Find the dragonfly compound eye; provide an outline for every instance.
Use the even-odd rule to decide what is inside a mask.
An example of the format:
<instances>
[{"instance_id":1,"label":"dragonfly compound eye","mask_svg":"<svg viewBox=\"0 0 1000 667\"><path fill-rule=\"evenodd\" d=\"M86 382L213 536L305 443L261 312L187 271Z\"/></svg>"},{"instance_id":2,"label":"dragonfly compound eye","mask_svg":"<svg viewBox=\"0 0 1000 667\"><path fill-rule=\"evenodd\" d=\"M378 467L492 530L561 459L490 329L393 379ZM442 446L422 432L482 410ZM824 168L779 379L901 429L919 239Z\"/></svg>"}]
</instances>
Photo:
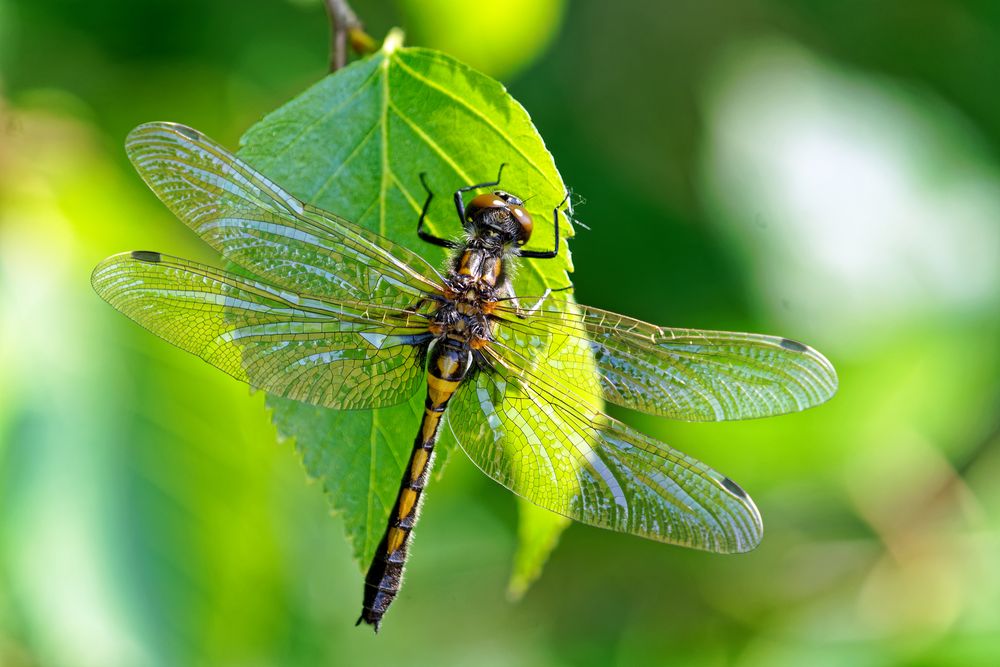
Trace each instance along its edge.
<instances>
[{"instance_id":1,"label":"dragonfly compound eye","mask_svg":"<svg viewBox=\"0 0 1000 667\"><path fill-rule=\"evenodd\" d=\"M521 207L512 205L507 208L519 225L517 244L521 246L525 245L529 240L533 230L533 221L530 215Z\"/></svg>"},{"instance_id":2,"label":"dragonfly compound eye","mask_svg":"<svg viewBox=\"0 0 1000 667\"><path fill-rule=\"evenodd\" d=\"M481 194L473 198L468 204L465 209L465 216L467 220L474 221L479 214L483 211L496 208L503 209L507 208L509 204L495 194Z\"/></svg>"}]
</instances>

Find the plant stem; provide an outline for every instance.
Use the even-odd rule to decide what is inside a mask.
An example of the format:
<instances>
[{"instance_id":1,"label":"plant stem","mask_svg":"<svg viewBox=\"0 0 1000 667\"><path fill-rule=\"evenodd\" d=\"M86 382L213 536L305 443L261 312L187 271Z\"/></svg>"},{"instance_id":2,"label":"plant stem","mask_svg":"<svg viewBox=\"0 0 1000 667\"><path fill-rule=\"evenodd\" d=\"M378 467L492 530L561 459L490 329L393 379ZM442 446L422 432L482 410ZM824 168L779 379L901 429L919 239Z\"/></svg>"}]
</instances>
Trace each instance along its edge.
<instances>
[{"instance_id":1,"label":"plant stem","mask_svg":"<svg viewBox=\"0 0 1000 667\"><path fill-rule=\"evenodd\" d=\"M331 43L329 67L329 72L334 72L346 65L347 53L347 45L349 40L352 49L357 53L366 53L374 51L375 42L364 30L363 25L346 0L324 0L331 28Z\"/></svg>"}]
</instances>

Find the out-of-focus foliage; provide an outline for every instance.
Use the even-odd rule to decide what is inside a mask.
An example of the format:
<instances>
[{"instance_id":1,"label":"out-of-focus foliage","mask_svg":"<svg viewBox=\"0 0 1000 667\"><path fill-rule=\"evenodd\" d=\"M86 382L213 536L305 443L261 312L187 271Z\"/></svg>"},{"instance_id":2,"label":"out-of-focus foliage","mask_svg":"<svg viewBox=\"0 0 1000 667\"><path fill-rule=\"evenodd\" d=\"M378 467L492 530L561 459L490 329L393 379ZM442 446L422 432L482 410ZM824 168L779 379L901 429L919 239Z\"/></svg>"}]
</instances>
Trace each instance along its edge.
<instances>
[{"instance_id":1,"label":"out-of-focus foliage","mask_svg":"<svg viewBox=\"0 0 1000 667\"><path fill-rule=\"evenodd\" d=\"M503 598L517 526L511 497L457 455L428 497L404 591L379 637L352 628L361 584L336 519L331 523L318 485L306 486L294 452L277 446L260 397L131 325L91 294L87 278L95 262L116 251L145 247L212 262L210 255L145 189L123 158L121 139L138 122L168 118L198 127L231 147L251 123L324 76L328 32L319 2L160 2L7 2L0 5L0 501L0 663L17 665L370 664L406 657L411 664L565 665L990 665L1000 663L1000 492L1000 316L997 279L1000 130L1000 10L995 3L944 0L867 3L568 2L548 48L504 82L530 113L578 200L577 216L591 226L573 241L579 300L663 324L752 330L798 337L828 353L841 375L841 393L828 405L804 414L747 423L681 424L623 414L630 422L737 478L757 500L768 528L760 549L742 557L711 556L572 525L539 580L516 606ZM358 1L354 6L375 36L405 21L391 4ZM471 4L460 15L476 26L487 19ZM516 34L518 17L504 14L501 27Z\"/></svg>"},{"instance_id":2,"label":"out-of-focus foliage","mask_svg":"<svg viewBox=\"0 0 1000 667\"><path fill-rule=\"evenodd\" d=\"M525 500L518 499L518 550L516 554L511 577L508 586L508 595L513 600L518 600L524 596L530 587L540 576L544 565L556 545L562 533L572 521L568 518L558 515L536 506Z\"/></svg>"},{"instance_id":3,"label":"out-of-focus foliage","mask_svg":"<svg viewBox=\"0 0 1000 667\"><path fill-rule=\"evenodd\" d=\"M567 5L566 0L485 0L473 4L467 0L396 0L401 12L401 20L413 39L423 45L444 51L485 73L498 78L505 78L515 75L538 58L556 35Z\"/></svg>"}]
</instances>

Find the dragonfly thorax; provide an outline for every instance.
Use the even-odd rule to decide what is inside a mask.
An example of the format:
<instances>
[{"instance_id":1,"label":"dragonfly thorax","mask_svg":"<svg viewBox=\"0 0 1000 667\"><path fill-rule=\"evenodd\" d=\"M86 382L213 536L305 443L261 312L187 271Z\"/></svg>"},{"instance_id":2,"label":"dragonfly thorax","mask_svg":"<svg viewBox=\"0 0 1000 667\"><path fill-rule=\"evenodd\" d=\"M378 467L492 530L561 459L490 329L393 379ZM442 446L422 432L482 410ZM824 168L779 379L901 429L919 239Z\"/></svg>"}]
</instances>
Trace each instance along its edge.
<instances>
[{"instance_id":1,"label":"dragonfly thorax","mask_svg":"<svg viewBox=\"0 0 1000 667\"><path fill-rule=\"evenodd\" d=\"M490 341L492 328L490 316L498 300L508 296L510 289L504 269L504 254L495 248L483 248L470 243L455 254L447 279L444 299L434 316L431 331L439 336L460 340L475 348L481 347Z\"/></svg>"},{"instance_id":2,"label":"dragonfly thorax","mask_svg":"<svg viewBox=\"0 0 1000 667\"><path fill-rule=\"evenodd\" d=\"M459 298L468 299L494 299L497 287L504 285L506 277L503 252L494 247L478 247L471 243L455 255L447 280L450 286Z\"/></svg>"}]
</instances>

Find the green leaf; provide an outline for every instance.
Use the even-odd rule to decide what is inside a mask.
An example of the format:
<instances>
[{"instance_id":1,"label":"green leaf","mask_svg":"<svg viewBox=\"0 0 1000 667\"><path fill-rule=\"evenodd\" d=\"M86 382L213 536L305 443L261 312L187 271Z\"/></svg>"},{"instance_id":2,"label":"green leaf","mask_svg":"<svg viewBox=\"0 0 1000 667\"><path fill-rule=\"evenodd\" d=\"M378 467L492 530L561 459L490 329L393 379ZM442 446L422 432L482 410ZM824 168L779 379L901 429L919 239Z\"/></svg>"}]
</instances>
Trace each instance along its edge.
<instances>
[{"instance_id":1,"label":"green leaf","mask_svg":"<svg viewBox=\"0 0 1000 667\"><path fill-rule=\"evenodd\" d=\"M414 229L426 195L419 180L422 171L435 193L428 219L431 232L456 239L462 234L450 193L463 185L494 180L501 162L506 164L502 186L526 198L536 223L531 247L550 248L553 239L552 210L563 198L566 190L552 159L524 109L496 81L441 53L423 49L398 48L399 33L391 33L383 50L324 79L252 127L241 140L241 156L305 201L339 214L406 246L442 266L445 259L442 249L419 242ZM335 512L341 513L358 562L366 568L384 530L422 413L424 396L421 391L409 404L375 411L332 411L272 396L267 401L280 434L294 437L308 474L321 481ZM571 267L566 238L573 235L569 223L562 222L559 257L550 261L523 261L514 281L517 294L531 295L568 285L567 273ZM529 555L521 554L519 570L537 571L548 552L533 542ZM450 432L443 428L439 456L454 446ZM551 514L550 534L560 530L565 521ZM570 299L567 291L556 294L558 299Z\"/></svg>"},{"instance_id":2,"label":"green leaf","mask_svg":"<svg viewBox=\"0 0 1000 667\"><path fill-rule=\"evenodd\" d=\"M518 499L518 546L508 586L508 596L513 600L520 600L534 582L541 574L542 569L550 554L557 545L563 530L571 523L571 519L538 507L523 499Z\"/></svg>"}]
</instances>

